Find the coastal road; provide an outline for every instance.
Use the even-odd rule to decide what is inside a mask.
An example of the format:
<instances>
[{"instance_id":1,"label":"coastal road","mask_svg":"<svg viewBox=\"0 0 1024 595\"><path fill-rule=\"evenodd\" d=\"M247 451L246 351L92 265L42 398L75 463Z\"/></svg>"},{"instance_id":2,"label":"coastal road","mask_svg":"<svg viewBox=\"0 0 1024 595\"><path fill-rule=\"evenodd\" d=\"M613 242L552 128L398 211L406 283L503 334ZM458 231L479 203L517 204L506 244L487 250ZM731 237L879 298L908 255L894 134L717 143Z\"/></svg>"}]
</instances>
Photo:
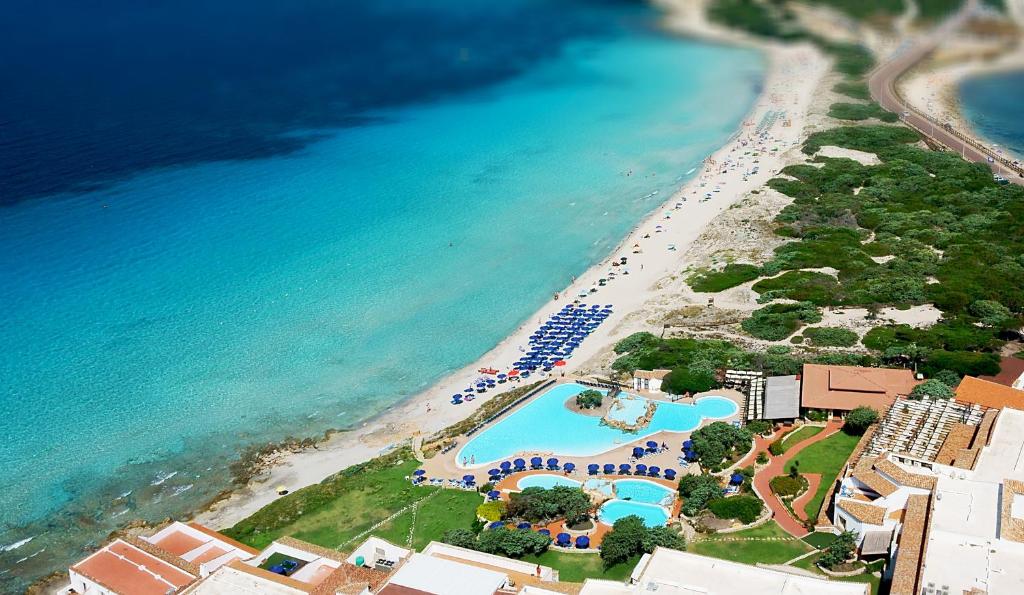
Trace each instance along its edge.
<instances>
[{"instance_id":1,"label":"coastal road","mask_svg":"<svg viewBox=\"0 0 1024 595\"><path fill-rule=\"evenodd\" d=\"M898 95L895 84L899 77L923 59L972 17L978 6L978 0L968 0L960 11L945 21L928 35L914 42L907 42L898 49L889 60L881 64L870 74L868 82L871 95L884 109L899 115L903 121L936 143L946 147L972 162L988 163L993 171L1018 184L1024 184L1024 169L986 148L979 142L965 134L939 122L911 106Z\"/></svg>"}]
</instances>

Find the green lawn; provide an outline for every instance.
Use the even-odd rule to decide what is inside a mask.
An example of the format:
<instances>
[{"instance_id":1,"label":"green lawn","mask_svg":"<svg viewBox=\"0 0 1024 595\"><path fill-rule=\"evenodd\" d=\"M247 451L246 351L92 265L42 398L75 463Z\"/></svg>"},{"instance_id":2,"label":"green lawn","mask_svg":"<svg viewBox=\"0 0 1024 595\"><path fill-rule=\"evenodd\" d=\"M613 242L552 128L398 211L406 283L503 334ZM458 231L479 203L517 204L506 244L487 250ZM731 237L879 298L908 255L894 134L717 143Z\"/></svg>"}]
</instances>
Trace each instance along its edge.
<instances>
[{"instance_id":1,"label":"green lawn","mask_svg":"<svg viewBox=\"0 0 1024 595\"><path fill-rule=\"evenodd\" d=\"M278 537L291 536L327 547L337 547L403 508L439 490L431 487L414 487L405 478L420 465L408 451L401 451L371 460L368 464L351 467L319 484L304 488L275 501L223 533L257 548L262 548ZM417 547L441 536L445 530L455 527L468 527L473 520L476 506L482 502L481 496L474 492L446 490L425 502L417 515L414 542ZM411 511L398 517L374 533L400 544L406 542L412 520Z\"/></svg>"},{"instance_id":2,"label":"green lawn","mask_svg":"<svg viewBox=\"0 0 1024 595\"><path fill-rule=\"evenodd\" d=\"M836 479L860 438L840 431L827 438L809 446L798 453L791 462L787 463L787 467L797 461L800 474L817 473L821 475L821 482L814 497L806 504L804 510L810 519L816 518L821 507L826 494Z\"/></svg>"},{"instance_id":3,"label":"green lawn","mask_svg":"<svg viewBox=\"0 0 1024 595\"><path fill-rule=\"evenodd\" d=\"M523 560L547 566L558 570L560 581L580 583L588 578L621 581L629 576L639 560L639 556L626 562L605 569L600 556L595 554L580 554L566 553L551 549L538 556L533 555L525 556Z\"/></svg>"},{"instance_id":4,"label":"green lawn","mask_svg":"<svg viewBox=\"0 0 1024 595\"><path fill-rule=\"evenodd\" d=\"M810 546L784 532L773 520L762 526L734 533L715 535L708 538L691 542L686 549L693 553L749 564L760 562L771 564L781 564L811 550ZM775 538L770 540L730 541L745 538Z\"/></svg>"},{"instance_id":5,"label":"green lawn","mask_svg":"<svg viewBox=\"0 0 1024 595\"><path fill-rule=\"evenodd\" d=\"M808 439L816 435L824 430L823 427L807 425L785 435L782 439L783 452L791 448L800 442Z\"/></svg>"},{"instance_id":6,"label":"green lawn","mask_svg":"<svg viewBox=\"0 0 1024 595\"><path fill-rule=\"evenodd\" d=\"M856 576L840 578L836 577L828 577L817 568L816 563L821 554L816 554L795 562L792 566L814 572L829 580L835 580L845 582L866 583L871 585L871 595L878 595L880 592L880 585L881 579L868 572Z\"/></svg>"},{"instance_id":7,"label":"green lawn","mask_svg":"<svg viewBox=\"0 0 1024 595\"><path fill-rule=\"evenodd\" d=\"M804 541L818 549L823 549L831 544L835 540L836 535L826 532L813 532L803 538Z\"/></svg>"}]
</instances>

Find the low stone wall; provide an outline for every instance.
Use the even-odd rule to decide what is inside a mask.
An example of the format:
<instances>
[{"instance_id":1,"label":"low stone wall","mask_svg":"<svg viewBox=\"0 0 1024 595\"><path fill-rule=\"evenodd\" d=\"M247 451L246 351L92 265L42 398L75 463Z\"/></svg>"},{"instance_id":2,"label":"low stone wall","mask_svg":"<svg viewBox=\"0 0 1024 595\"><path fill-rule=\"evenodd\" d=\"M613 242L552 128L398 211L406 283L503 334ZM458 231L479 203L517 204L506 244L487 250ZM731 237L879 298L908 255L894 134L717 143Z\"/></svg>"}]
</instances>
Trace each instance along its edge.
<instances>
[{"instance_id":1,"label":"low stone wall","mask_svg":"<svg viewBox=\"0 0 1024 595\"><path fill-rule=\"evenodd\" d=\"M856 570L843 572L832 571L819 565L815 565L820 571L829 576L839 578L850 577L860 575L866 573L866 567L862 566Z\"/></svg>"}]
</instances>

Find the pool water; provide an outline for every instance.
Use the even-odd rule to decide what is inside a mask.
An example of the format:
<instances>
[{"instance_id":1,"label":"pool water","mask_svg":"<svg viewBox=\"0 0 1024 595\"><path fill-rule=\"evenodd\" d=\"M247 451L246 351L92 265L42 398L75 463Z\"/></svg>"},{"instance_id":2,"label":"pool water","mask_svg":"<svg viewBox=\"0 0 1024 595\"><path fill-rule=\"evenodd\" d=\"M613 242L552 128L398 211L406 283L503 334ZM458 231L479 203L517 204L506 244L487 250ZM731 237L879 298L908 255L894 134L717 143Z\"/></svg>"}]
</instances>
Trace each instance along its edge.
<instances>
[{"instance_id":1,"label":"pool water","mask_svg":"<svg viewBox=\"0 0 1024 595\"><path fill-rule=\"evenodd\" d=\"M654 482L643 480L618 480L613 483L616 499L627 500L634 502L663 505L671 504L675 497L675 492L671 489Z\"/></svg>"},{"instance_id":2,"label":"pool water","mask_svg":"<svg viewBox=\"0 0 1024 595\"><path fill-rule=\"evenodd\" d=\"M597 492L605 496L609 497L613 496L612 482L608 480L595 478L589 478L584 483L584 487L589 490Z\"/></svg>"},{"instance_id":3,"label":"pool water","mask_svg":"<svg viewBox=\"0 0 1024 595\"><path fill-rule=\"evenodd\" d=\"M613 525L615 521L630 515L639 516L647 527L655 527L665 525L669 518L669 511L661 506L641 502L613 499L602 505L598 513L598 519L605 524Z\"/></svg>"},{"instance_id":4,"label":"pool water","mask_svg":"<svg viewBox=\"0 0 1024 595\"><path fill-rule=\"evenodd\" d=\"M698 399L695 404L659 402L650 424L634 433L627 432L604 425L598 417L583 415L567 408L565 402L589 387L574 383L568 383L553 387L518 410L508 415L480 433L466 444L458 454L456 461L474 460L477 467L486 466L521 452L543 452L566 456L593 456L642 439L661 431L687 432L698 428L703 421L727 418L735 414L739 408L732 400L717 395ZM634 397L644 408L647 404L646 398Z\"/></svg>"},{"instance_id":5,"label":"pool water","mask_svg":"<svg viewBox=\"0 0 1024 595\"><path fill-rule=\"evenodd\" d=\"M556 486L565 486L577 488L581 486L581 483L563 476L550 474L538 474L536 475L531 475L521 478L517 483L518 489L525 489L529 487L540 487L546 489L550 489Z\"/></svg>"},{"instance_id":6,"label":"pool water","mask_svg":"<svg viewBox=\"0 0 1024 595\"><path fill-rule=\"evenodd\" d=\"M617 406L613 405L608 412L607 417L612 419L630 424L634 424L642 416L646 413L648 400L630 395L624 395L617 399Z\"/></svg>"}]
</instances>

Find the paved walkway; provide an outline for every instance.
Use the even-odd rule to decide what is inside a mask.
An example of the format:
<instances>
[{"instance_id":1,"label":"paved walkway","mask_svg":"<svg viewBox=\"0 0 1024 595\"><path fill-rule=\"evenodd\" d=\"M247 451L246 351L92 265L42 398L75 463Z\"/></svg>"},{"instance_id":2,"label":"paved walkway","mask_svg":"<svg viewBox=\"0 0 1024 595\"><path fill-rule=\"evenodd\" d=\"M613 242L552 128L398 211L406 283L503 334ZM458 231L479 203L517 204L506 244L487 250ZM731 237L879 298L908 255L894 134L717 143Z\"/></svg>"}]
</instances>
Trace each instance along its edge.
<instances>
[{"instance_id":1,"label":"paved walkway","mask_svg":"<svg viewBox=\"0 0 1024 595\"><path fill-rule=\"evenodd\" d=\"M788 473L787 464L801 451L808 446L829 437L839 431L842 425L842 421L833 420L828 423L823 431L810 438L802 440L789 448L782 456L772 456L769 452L770 461L766 466L756 473L753 482L753 487L757 493L772 511L774 520L783 530L797 538L802 538L809 533L800 520L793 518L786 506L772 493L769 482L774 477ZM820 483L820 476L816 476L815 481L809 475L808 480L814 484L804 495L798 499L793 508L799 510L798 506L811 498Z\"/></svg>"}]
</instances>

